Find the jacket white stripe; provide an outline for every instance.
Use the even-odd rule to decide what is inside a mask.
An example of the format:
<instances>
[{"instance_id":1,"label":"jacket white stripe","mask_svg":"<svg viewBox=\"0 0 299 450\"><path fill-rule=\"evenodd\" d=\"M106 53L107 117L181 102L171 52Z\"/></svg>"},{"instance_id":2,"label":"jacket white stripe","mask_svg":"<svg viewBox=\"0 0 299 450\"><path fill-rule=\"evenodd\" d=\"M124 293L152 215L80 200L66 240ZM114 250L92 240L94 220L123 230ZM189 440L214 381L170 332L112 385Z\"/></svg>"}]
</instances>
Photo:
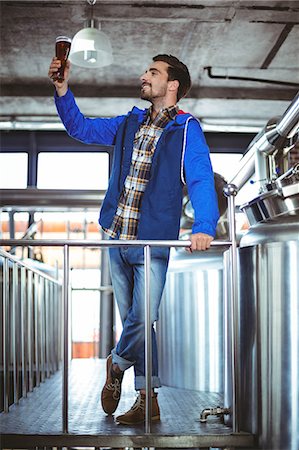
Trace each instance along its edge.
<instances>
[{"instance_id":1,"label":"jacket white stripe","mask_svg":"<svg viewBox=\"0 0 299 450\"><path fill-rule=\"evenodd\" d=\"M186 181L184 175L184 159L186 148L187 133L188 125L189 121L194 118L191 115L187 120L185 124L184 130L183 147L182 151L181 168L181 180L184 185L186 185Z\"/></svg>"}]
</instances>

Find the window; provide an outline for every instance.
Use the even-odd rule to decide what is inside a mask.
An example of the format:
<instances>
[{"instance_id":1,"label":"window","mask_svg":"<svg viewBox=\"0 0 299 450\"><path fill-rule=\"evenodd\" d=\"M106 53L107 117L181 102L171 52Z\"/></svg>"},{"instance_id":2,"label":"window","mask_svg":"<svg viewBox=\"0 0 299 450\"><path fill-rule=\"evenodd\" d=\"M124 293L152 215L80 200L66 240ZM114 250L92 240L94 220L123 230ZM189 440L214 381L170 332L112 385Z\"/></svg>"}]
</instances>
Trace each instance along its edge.
<instances>
[{"instance_id":1,"label":"window","mask_svg":"<svg viewBox=\"0 0 299 450\"><path fill-rule=\"evenodd\" d=\"M238 164L243 155L238 153L211 153L210 156L214 172L215 172L223 176L229 183L230 179L236 174Z\"/></svg>"},{"instance_id":2,"label":"window","mask_svg":"<svg viewBox=\"0 0 299 450\"><path fill-rule=\"evenodd\" d=\"M0 189L23 189L27 188L27 181L28 159L28 153L0 153L0 164L1 170L0 185Z\"/></svg>"},{"instance_id":3,"label":"window","mask_svg":"<svg viewBox=\"0 0 299 450\"><path fill-rule=\"evenodd\" d=\"M215 172L223 176L228 183L236 175L238 168L238 164L243 155L236 153L211 153L210 156L214 172ZM237 195L235 201L237 206L241 205L246 202L254 198L258 195L258 186L254 182L254 180L249 180L240 190Z\"/></svg>"},{"instance_id":4,"label":"window","mask_svg":"<svg viewBox=\"0 0 299 450\"><path fill-rule=\"evenodd\" d=\"M43 152L38 155L38 164L37 187L41 189L91 189L102 190L107 189L109 172L109 157L108 153L95 153L87 152L81 153Z\"/></svg>"}]
</instances>

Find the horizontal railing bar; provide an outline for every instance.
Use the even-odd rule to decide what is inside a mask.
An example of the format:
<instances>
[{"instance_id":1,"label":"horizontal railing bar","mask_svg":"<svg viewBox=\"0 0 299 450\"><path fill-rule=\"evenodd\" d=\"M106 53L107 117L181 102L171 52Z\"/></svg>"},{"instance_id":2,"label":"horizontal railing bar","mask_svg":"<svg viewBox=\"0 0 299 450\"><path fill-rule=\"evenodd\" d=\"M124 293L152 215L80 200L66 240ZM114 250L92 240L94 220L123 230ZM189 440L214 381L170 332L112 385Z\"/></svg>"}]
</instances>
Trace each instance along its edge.
<instances>
[{"instance_id":1,"label":"horizontal railing bar","mask_svg":"<svg viewBox=\"0 0 299 450\"><path fill-rule=\"evenodd\" d=\"M97 288L71 288L72 291L94 291L109 292L113 292L113 290L112 285L108 286L101 286Z\"/></svg>"},{"instance_id":2,"label":"horizontal railing bar","mask_svg":"<svg viewBox=\"0 0 299 450\"><path fill-rule=\"evenodd\" d=\"M13 239L0 239L0 246L28 247L41 246L50 246L57 247L67 245L71 247L87 247L91 248L104 247L135 246L144 247L148 245L152 247L191 247L191 240L78 240L74 239L64 240L56 240L46 239L42 240L36 239L37 240ZM212 241L211 246L231 246L233 242L229 241L214 240L216 241Z\"/></svg>"},{"instance_id":3,"label":"horizontal railing bar","mask_svg":"<svg viewBox=\"0 0 299 450\"><path fill-rule=\"evenodd\" d=\"M62 282L39 270L34 268L28 264L20 260L16 257L7 252L2 249L0 249L0 256L2 256L6 258L20 266L25 268L49 281L57 284L61 286L62 286Z\"/></svg>"}]
</instances>

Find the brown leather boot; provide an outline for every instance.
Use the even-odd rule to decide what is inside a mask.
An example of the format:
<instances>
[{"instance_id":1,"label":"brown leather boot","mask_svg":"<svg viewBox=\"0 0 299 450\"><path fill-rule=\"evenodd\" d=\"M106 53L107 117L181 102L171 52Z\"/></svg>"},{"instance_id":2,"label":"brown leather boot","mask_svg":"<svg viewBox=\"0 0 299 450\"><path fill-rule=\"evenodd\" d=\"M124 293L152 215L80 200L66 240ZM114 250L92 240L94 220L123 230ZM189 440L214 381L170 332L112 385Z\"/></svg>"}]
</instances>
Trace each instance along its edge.
<instances>
[{"instance_id":1,"label":"brown leather boot","mask_svg":"<svg viewBox=\"0 0 299 450\"><path fill-rule=\"evenodd\" d=\"M121 385L123 377L123 371L121 374L117 374L113 371L112 366L112 355L109 355L107 359L106 366L106 381L101 394L101 401L103 410L109 415L113 414L117 407L120 399L121 393Z\"/></svg>"},{"instance_id":2,"label":"brown leather boot","mask_svg":"<svg viewBox=\"0 0 299 450\"><path fill-rule=\"evenodd\" d=\"M116 417L116 421L121 424L128 425L133 425L143 423L145 422L145 395L139 393L139 394L134 404L130 410L124 414ZM160 420L160 411L157 398L157 393L152 398L152 421Z\"/></svg>"}]
</instances>

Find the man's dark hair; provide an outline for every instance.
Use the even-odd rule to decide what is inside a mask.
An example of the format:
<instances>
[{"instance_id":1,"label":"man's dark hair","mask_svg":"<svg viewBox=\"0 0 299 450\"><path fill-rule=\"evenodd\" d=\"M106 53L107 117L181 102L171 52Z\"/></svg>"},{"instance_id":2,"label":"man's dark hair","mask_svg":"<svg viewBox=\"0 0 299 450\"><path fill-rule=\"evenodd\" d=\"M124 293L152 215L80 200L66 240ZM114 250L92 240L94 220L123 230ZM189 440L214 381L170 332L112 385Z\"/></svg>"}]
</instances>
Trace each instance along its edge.
<instances>
[{"instance_id":1,"label":"man's dark hair","mask_svg":"<svg viewBox=\"0 0 299 450\"><path fill-rule=\"evenodd\" d=\"M177 101L179 100L187 94L191 87L191 80L190 76L189 71L186 65L182 63L179 59L172 55L163 54L159 54L152 58L154 62L159 61L165 62L169 65L168 70L168 81L179 80L179 86L177 96Z\"/></svg>"}]
</instances>

